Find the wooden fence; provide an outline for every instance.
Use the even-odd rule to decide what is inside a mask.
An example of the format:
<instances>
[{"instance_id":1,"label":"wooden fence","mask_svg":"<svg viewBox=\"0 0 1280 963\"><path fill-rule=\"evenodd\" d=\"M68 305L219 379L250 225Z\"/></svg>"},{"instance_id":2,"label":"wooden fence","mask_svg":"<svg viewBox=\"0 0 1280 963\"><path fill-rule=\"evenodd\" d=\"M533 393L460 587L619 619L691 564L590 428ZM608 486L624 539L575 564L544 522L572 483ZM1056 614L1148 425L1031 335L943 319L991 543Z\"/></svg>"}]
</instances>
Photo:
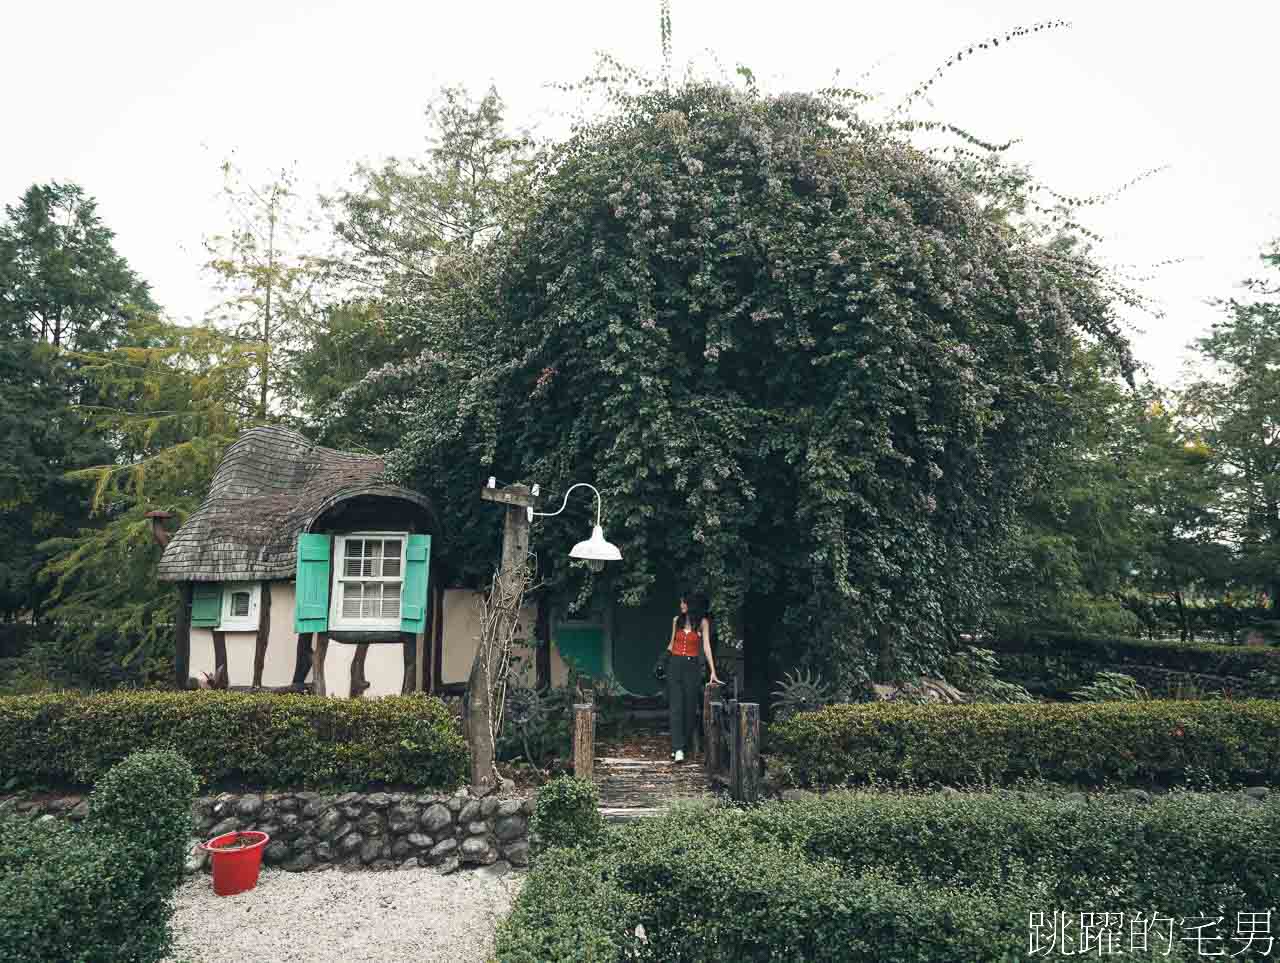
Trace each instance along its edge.
<instances>
[{"instance_id":1,"label":"wooden fence","mask_svg":"<svg viewBox=\"0 0 1280 963\"><path fill-rule=\"evenodd\" d=\"M760 748L760 722L759 703L720 700L718 687L708 685L704 693L704 727L705 765L709 777L713 782L726 787L731 797L736 801L757 802L761 796Z\"/></svg>"}]
</instances>

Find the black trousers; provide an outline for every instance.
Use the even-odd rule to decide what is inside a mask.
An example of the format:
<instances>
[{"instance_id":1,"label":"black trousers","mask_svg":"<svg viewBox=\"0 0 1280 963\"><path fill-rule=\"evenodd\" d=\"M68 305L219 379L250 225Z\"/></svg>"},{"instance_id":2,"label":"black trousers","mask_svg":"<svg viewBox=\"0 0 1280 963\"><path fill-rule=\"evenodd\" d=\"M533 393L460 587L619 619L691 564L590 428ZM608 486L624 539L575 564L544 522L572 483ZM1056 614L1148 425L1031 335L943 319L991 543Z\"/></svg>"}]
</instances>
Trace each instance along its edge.
<instances>
[{"instance_id":1,"label":"black trousers","mask_svg":"<svg viewBox=\"0 0 1280 963\"><path fill-rule=\"evenodd\" d=\"M668 655L667 685L670 713L670 726L673 752L679 750L687 752L691 750L691 739L696 723L698 708L702 694L702 661L700 657Z\"/></svg>"}]
</instances>

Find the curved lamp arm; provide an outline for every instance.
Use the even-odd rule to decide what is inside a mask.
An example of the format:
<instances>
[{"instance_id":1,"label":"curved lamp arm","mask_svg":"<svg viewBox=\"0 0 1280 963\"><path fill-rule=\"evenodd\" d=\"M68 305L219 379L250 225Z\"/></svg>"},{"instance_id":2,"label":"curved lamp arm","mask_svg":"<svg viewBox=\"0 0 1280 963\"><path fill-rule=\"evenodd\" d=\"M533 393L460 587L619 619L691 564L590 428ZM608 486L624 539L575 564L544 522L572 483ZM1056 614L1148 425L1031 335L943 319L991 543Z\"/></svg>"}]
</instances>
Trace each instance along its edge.
<instances>
[{"instance_id":1,"label":"curved lamp arm","mask_svg":"<svg viewBox=\"0 0 1280 963\"><path fill-rule=\"evenodd\" d=\"M527 515L530 523L534 517L552 517L562 513L567 506L569 494L578 487L587 487L596 495L597 513L596 526L600 526L602 503L600 493L594 486L588 483L575 483L566 491L561 508L554 512L546 513L534 511L531 506L527 508Z\"/></svg>"}]
</instances>

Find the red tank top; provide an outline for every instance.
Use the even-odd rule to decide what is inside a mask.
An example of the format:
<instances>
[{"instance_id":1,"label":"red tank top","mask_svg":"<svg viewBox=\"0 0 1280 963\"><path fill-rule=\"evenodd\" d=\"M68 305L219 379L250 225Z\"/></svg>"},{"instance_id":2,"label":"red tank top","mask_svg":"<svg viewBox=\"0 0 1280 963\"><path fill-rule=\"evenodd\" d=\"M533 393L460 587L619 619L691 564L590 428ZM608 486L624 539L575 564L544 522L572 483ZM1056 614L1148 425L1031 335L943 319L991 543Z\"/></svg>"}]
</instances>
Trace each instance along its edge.
<instances>
[{"instance_id":1,"label":"red tank top","mask_svg":"<svg viewBox=\"0 0 1280 963\"><path fill-rule=\"evenodd\" d=\"M700 634L697 630L685 629L678 629L675 634L675 639L672 649L673 655L695 657L700 655L700 645L701 639Z\"/></svg>"}]
</instances>

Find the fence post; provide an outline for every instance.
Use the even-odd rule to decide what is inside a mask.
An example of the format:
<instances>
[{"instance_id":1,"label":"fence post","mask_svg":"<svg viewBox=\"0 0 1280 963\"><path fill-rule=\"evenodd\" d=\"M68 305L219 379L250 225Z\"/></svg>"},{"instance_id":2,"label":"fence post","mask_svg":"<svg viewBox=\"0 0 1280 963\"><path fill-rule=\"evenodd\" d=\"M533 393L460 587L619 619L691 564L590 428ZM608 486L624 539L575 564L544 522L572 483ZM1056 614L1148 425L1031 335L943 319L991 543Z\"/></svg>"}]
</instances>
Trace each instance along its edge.
<instances>
[{"instance_id":1,"label":"fence post","mask_svg":"<svg viewBox=\"0 0 1280 963\"><path fill-rule=\"evenodd\" d=\"M594 706L590 704L574 704L574 720L573 753L574 775L579 778L589 780L593 778L594 744Z\"/></svg>"},{"instance_id":2,"label":"fence post","mask_svg":"<svg viewBox=\"0 0 1280 963\"><path fill-rule=\"evenodd\" d=\"M724 709L724 703L719 700L709 701L709 724L707 728L705 764L708 773L714 777L719 775L723 766L723 757L722 724Z\"/></svg>"},{"instance_id":3,"label":"fence post","mask_svg":"<svg viewBox=\"0 0 1280 963\"><path fill-rule=\"evenodd\" d=\"M728 719L727 746L723 747L728 752L729 772L729 786L730 798L736 801L741 799L741 789L740 766L741 749L738 731L740 716L738 709L739 702L735 699L725 703L723 710Z\"/></svg>"},{"instance_id":4,"label":"fence post","mask_svg":"<svg viewBox=\"0 0 1280 963\"><path fill-rule=\"evenodd\" d=\"M737 712L735 722L734 785L736 790L734 798L746 802L757 802L760 797L760 781L759 756L760 732L759 703L740 703L736 706Z\"/></svg>"}]
</instances>

